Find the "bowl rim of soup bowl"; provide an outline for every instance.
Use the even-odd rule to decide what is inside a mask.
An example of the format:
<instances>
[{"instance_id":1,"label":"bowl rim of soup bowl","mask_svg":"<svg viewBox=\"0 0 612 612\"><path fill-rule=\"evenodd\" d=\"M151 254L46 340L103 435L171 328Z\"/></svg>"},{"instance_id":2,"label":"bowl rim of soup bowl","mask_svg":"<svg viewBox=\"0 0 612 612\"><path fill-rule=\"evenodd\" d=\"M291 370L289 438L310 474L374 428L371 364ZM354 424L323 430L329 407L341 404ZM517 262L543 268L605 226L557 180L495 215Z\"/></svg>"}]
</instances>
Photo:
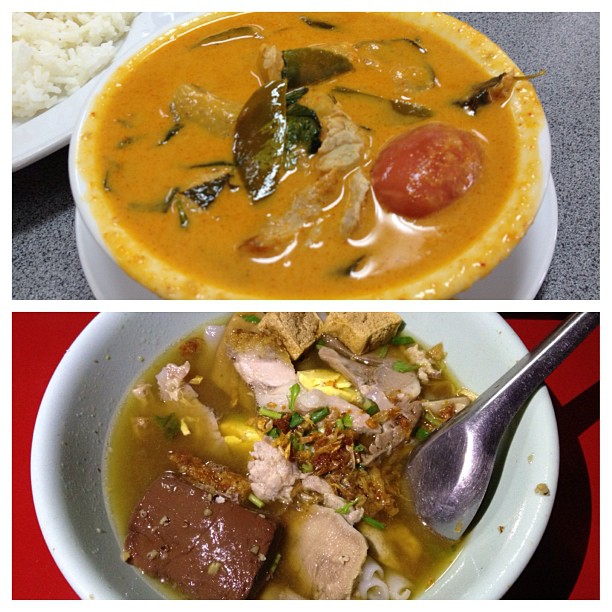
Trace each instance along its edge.
<instances>
[{"instance_id":1,"label":"bowl rim of soup bowl","mask_svg":"<svg viewBox=\"0 0 612 612\"><path fill-rule=\"evenodd\" d=\"M137 379L165 350L198 328L219 319L223 313L182 312L178 313L115 313L103 313L94 318L67 351L51 379L39 409L33 437L31 460L32 490L36 513L45 541L63 575L82 599L150 599L161 595L129 565L120 560L120 545L106 507L102 468L108 442L108 432L117 409ZM559 469L559 443L554 410L548 391L544 387L536 393L523 414L508 449L497 488L482 517L469 534L459 555L431 588L421 595L421 599L494 599L502 597L527 565L543 534L553 505ZM444 342L450 368L461 383L480 393L527 351L508 324L497 313L399 313L406 322L406 329L426 343ZM536 495L534 488L541 482L549 484L551 496Z\"/></svg>"},{"instance_id":2,"label":"bowl rim of soup bowl","mask_svg":"<svg viewBox=\"0 0 612 612\"><path fill-rule=\"evenodd\" d=\"M516 83L509 105L515 118L515 127L519 135L517 181L499 214L477 240L463 248L451 261L427 274L406 279L396 286L374 292L365 291L354 299L445 299L457 295L488 274L511 253L530 227L542 202L550 175L551 145L549 130L542 106L530 81ZM172 32L180 31L202 21L211 21L232 15L227 13L206 13L190 15L167 31L161 33L152 40L146 40L121 64L106 74L92 93L79 119L71 140L69 159L70 182L77 209L95 240L114 262L137 282L161 297L169 299L235 299L266 298L265 289L258 295L198 281L146 247L140 240L118 225L110 208L98 203L105 201L104 187L87 181L87 136L93 129L90 119L91 112L99 98L121 67L153 49ZM463 22L444 13L382 13L398 19L408 19L432 30L477 60L491 76L510 71L523 74L507 54L485 35Z\"/></svg>"}]
</instances>

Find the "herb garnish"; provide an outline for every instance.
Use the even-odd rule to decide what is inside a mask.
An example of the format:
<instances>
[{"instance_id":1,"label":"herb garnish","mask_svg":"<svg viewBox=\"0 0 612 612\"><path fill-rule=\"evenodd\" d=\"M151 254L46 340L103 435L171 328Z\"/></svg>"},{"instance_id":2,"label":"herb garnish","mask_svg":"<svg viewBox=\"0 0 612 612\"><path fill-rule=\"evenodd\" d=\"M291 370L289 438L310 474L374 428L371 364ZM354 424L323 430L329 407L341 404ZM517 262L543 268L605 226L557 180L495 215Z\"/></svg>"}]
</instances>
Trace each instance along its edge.
<instances>
[{"instance_id":1,"label":"herb garnish","mask_svg":"<svg viewBox=\"0 0 612 612\"><path fill-rule=\"evenodd\" d=\"M397 335L391 339L391 344L396 345L411 345L416 343L414 339L409 336Z\"/></svg>"},{"instance_id":2,"label":"herb garnish","mask_svg":"<svg viewBox=\"0 0 612 612\"><path fill-rule=\"evenodd\" d=\"M158 145L164 145L168 143L172 138L178 134L178 132L185 126L181 123L175 123L169 130L166 134L164 138L158 142Z\"/></svg>"},{"instance_id":3,"label":"herb garnish","mask_svg":"<svg viewBox=\"0 0 612 612\"><path fill-rule=\"evenodd\" d=\"M301 390L300 384L296 383L290 387L289 392L289 400L288 407L290 411L293 411L295 406L295 402Z\"/></svg>"},{"instance_id":4,"label":"herb garnish","mask_svg":"<svg viewBox=\"0 0 612 612\"><path fill-rule=\"evenodd\" d=\"M171 413L164 416L155 415L154 418L156 424L161 427L164 432L165 437L168 439L174 439L179 433L181 428L180 421L175 413Z\"/></svg>"},{"instance_id":5,"label":"herb garnish","mask_svg":"<svg viewBox=\"0 0 612 612\"><path fill-rule=\"evenodd\" d=\"M328 30L335 30L336 26L327 22L319 20L314 20L306 16L299 16L300 20L304 22L307 25L314 28Z\"/></svg>"},{"instance_id":6,"label":"herb garnish","mask_svg":"<svg viewBox=\"0 0 612 612\"><path fill-rule=\"evenodd\" d=\"M243 314L245 315L240 315L242 319L246 322L250 323L257 324L261 321L260 317L256 316L257 315Z\"/></svg>"},{"instance_id":7,"label":"herb garnish","mask_svg":"<svg viewBox=\"0 0 612 612\"><path fill-rule=\"evenodd\" d=\"M367 524L375 528L380 530L384 530L387 526L385 524L373 518L368 516L364 516L362 520Z\"/></svg>"},{"instance_id":8,"label":"herb garnish","mask_svg":"<svg viewBox=\"0 0 612 612\"><path fill-rule=\"evenodd\" d=\"M395 361L392 366L392 369L399 373L403 373L415 371L419 369L419 366L415 364L411 364L407 362L402 360Z\"/></svg>"},{"instance_id":9,"label":"herb garnish","mask_svg":"<svg viewBox=\"0 0 612 612\"><path fill-rule=\"evenodd\" d=\"M187 197L198 205L200 208L205 209L209 207L217 198L223 189L228 183L232 175L229 173L225 173L220 176L204 182L181 192Z\"/></svg>"}]
</instances>

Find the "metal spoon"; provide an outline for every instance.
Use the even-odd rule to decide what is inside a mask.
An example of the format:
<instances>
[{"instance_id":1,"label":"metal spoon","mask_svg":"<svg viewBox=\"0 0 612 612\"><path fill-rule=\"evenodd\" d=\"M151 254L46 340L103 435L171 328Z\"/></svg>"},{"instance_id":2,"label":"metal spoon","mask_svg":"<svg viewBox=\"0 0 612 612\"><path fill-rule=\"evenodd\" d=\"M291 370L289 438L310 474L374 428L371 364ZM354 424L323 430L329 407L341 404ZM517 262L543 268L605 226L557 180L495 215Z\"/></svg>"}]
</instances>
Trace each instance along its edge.
<instances>
[{"instance_id":1,"label":"metal spoon","mask_svg":"<svg viewBox=\"0 0 612 612\"><path fill-rule=\"evenodd\" d=\"M405 475L417 514L432 530L450 539L458 540L469 526L481 505L489 483L500 442L505 432L521 408L541 384L599 323L599 313L574 313L537 347L523 358L467 408L442 427L411 454L406 468Z\"/></svg>"}]
</instances>

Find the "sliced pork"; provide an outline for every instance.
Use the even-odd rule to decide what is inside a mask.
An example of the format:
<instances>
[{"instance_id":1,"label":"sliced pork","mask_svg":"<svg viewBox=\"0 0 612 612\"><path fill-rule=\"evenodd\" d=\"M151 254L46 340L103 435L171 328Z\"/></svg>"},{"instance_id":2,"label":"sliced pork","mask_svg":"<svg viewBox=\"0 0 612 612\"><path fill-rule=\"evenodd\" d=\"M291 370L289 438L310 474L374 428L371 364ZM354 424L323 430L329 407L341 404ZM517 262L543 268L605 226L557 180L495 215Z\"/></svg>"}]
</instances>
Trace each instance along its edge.
<instances>
[{"instance_id":1,"label":"sliced pork","mask_svg":"<svg viewBox=\"0 0 612 612\"><path fill-rule=\"evenodd\" d=\"M409 361L414 364L419 366L418 373L419 380L424 384L427 384L431 378L435 379L440 378L441 373L433 359L427 355L427 352L417 344L410 345L412 346L404 348L404 352Z\"/></svg>"},{"instance_id":2,"label":"sliced pork","mask_svg":"<svg viewBox=\"0 0 612 612\"><path fill-rule=\"evenodd\" d=\"M334 493L332 486L322 478L314 475L302 475L302 485L305 490L319 493L323 498L323 505L337 511L347 506L347 500L346 500ZM351 525L357 524L363 518L364 512L363 508L358 508L350 507L346 513L339 514Z\"/></svg>"},{"instance_id":3,"label":"sliced pork","mask_svg":"<svg viewBox=\"0 0 612 612\"><path fill-rule=\"evenodd\" d=\"M352 527L334 510L315 505L305 507L298 511L292 510L285 515L287 527L285 553L289 565L302 568L298 575L299 585L295 585L297 591L309 599L345 600L350 598L367 555L367 546L365 538L356 529Z\"/></svg>"},{"instance_id":4,"label":"sliced pork","mask_svg":"<svg viewBox=\"0 0 612 612\"><path fill-rule=\"evenodd\" d=\"M341 231L342 235L347 238L359 227L362 208L371 185L359 167L358 169L351 173L347 180L347 191L348 195L346 205L346 209L342 220Z\"/></svg>"},{"instance_id":5,"label":"sliced pork","mask_svg":"<svg viewBox=\"0 0 612 612\"><path fill-rule=\"evenodd\" d=\"M390 455L393 450L403 442L408 439L421 416L422 412L422 405L420 401L411 401L409 402L402 402L398 412L390 419L384 422L380 430L375 433L373 439L361 461L362 465L367 466L379 457L383 455Z\"/></svg>"},{"instance_id":6,"label":"sliced pork","mask_svg":"<svg viewBox=\"0 0 612 612\"><path fill-rule=\"evenodd\" d=\"M190 364L187 360L181 367L171 363L167 364L159 373L156 377L158 384L160 397L164 401L179 401L185 399L189 400L197 397L196 391L184 380L190 370Z\"/></svg>"},{"instance_id":7,"label":"sliced pork","mask_svg":"<svg viewBox=\"0 0 612 612\"><path fill-rule=\"evenodd\" d=\"M282 53L277 46L263 43L260 49L259 66L260 72L264 82L268 82L278 80L282 78L282 73L284 65Z\"/></svg>"},{"instance_id":8,"label":"sliced pork","mask_svg":"<svg viewBox=\"0 0 612 612\"><path fill-rule=\"evenodd\" d=\"M377 430L377 426L370 422L370 417L365 411L340 397L329 395L318 389L307 390L303 389L296 399L295 406L297 411L303 414L312 412L324 406L334 409L343 414L350 414L352 421L352 428L359 433L372 433Z\"/></svg>"},{"instance_id":9,"label":"sliced pork","mask_svg":"<svg viewBox=\"0 0 612 612\"><path fill-rule=\"evenodd\" d=\"M394 361L390 359L381 360L370 365L344 356L335 350L327 346L323 346L319 351L320 358L328 364L336 371L344 375L361 392L363 396L375 402L381 410L390 409L400 401L410 401L416 399L420 393L421 387L417 375L413 371L403 372L394 369Z\"/></svg>"},{"instance_id":10,"label":"sliced pork","mask_svg":"<svg viewBox=\"0 0 612 612\"><path fill-rule=\"evenodd\" d=\"M288 353L271 335L237 329L228 335L226 342L228 354L232 358L235 368L254 393L257 406L278 410L286 410L291 386L299 382L297 375Z\"/></svg>"},{"instance_id":11,"label":"sliced pork","mask_svg":"<svg viewBox=\"0 0 612 612\"><path fill-rule=\"evenodd\" d=\"M322 118L323 138L317 155L316 166L320 172L327 172L339 170L348 170L357 166L363 161L363 157L366 150L367 140L361 128L342 110L338 107L330 114Z\"/></svg>"},{"instance_id":12,"label":"sliced pork","mask_svg":"<svg viewBox=\"0 0 612 612\"><path fill-rule=\"evenodd\" d=\"M322 132L321 146L314 157L312 179L309 185L296 193L292 203L283 215L270 218L260 229L258 233L241 245L241 249L246 250L256 255L268 256L280 253L287 249L302 231L310 232L306 242L317 242L318 221L326 208L340 196L348 173L363 164L369 148L369 142L362 129L339 107L335 106L331 112L321 118ZM354 231L358 223L357 206L360 206L367 190L363 182L355 178L352 187L354 202L348 204L352 212L343 223L344 230ZM343 226L338 231L343 232Z\"/></svg>"},{"instance_id":13,"label":"sliced pork","mask_svg":"<svg viewBox=\"0 0 612 612\"><path fill-rule=\"evenodd\" d=\"M272 446L269 440L265 439L255 443L251 453L252 459L248 464L248 474L253 493L263 501L267 502L277 500L287 502L291 500L293 487L300 475L298 468L284 456L280 449Z\"/></svg>"},{"instance_id":14,"label":"sliced pork","mask_svg":"<svg viewBox=\"0 0 612 612\"><path fill-rule=\"evenodd\" d=\"M289 409L289 400L291 387L299 383L298 375L287 351L270 335L243 330L234 330L226 340L227 349L237 371L254 393L257 406L269 408L276 411L285 412ZM372 432L377 426L367 423L369 415L360 408L339 397L330 396L317 389L307 390L300 386L300 392L296 397L294 409L304 414L312 412L324 406L337 410L343 414L347 413L351 415L354 429L359 432Z\"/></svg>"}]
</instances>

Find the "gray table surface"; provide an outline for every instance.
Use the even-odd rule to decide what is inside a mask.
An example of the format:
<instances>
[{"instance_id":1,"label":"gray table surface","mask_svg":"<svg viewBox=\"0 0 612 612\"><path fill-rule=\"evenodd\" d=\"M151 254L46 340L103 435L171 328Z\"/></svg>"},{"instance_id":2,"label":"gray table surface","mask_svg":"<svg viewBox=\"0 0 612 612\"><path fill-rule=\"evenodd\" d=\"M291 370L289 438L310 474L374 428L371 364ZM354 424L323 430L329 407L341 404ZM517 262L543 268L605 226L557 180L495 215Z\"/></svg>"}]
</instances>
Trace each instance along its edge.
<instances>
[{"instance_id":1,"label":"gray table surface","mask_svg":"<svg viewBox=\"0 0 612 612\"><path fill-rule=\"evenodd\" d=\"M502 47L526 74L547 68L548 74L537 81L536 87L548 119L552 140L552 171L558 198L559 226L557 243L551 267L538 294L537 299L575 300L580 299L598 300L600 296L600 243L599 239L600 191L600 74L600 22L598 13L452 13L487 35ZM67 147L13 174L13 300L94 299L82 271L75 241L75 211L69 184L67 167L68 151Z\"/></svg>"}]
</instances>

